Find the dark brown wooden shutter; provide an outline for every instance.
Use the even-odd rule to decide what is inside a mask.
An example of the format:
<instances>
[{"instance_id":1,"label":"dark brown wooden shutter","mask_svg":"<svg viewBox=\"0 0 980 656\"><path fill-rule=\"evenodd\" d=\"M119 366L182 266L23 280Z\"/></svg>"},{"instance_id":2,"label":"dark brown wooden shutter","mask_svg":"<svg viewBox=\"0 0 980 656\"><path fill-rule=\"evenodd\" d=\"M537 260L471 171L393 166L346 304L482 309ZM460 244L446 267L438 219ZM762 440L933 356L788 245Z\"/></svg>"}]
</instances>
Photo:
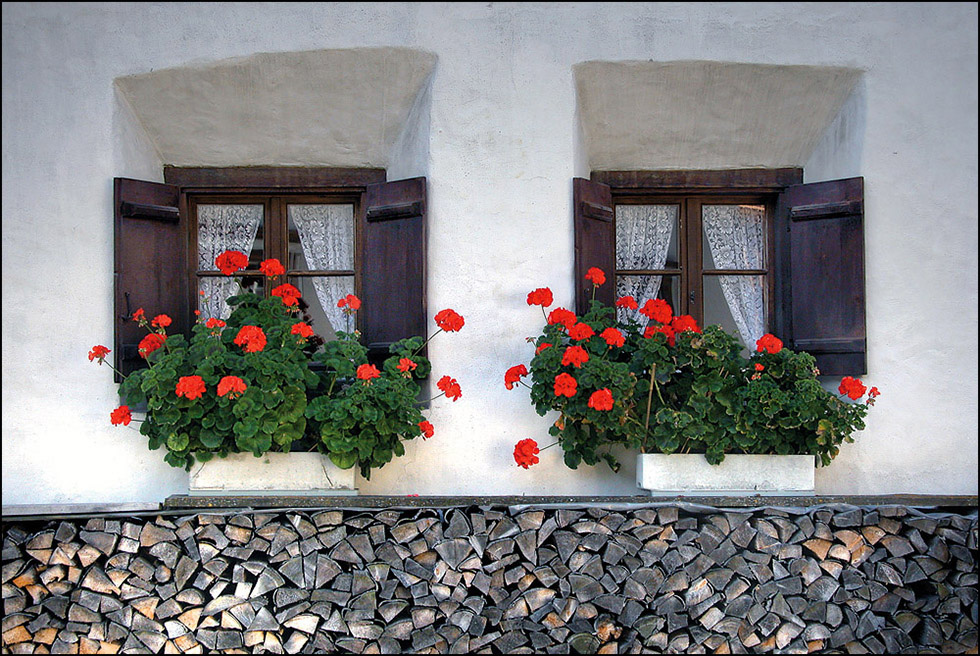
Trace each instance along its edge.
<instances>
[{"instance_id":1,"label":"dark brown wooden shutter","mask_svg":"<svg viewBox=\"0 0 980 656\"><path fill-rule=\"evenodd\" d=\"M391 344L401 339L414 336L426 337L426 179L422 177L367 185L365 195L365 211L363 259L361 273L361 292L364 303L361 314L364 342L370 350L369 356L374 360L385 357Z\"/></svg>"},{"instance_id":2,"label":"dark brown wooden shutter","mask_svg":"<svg viewBox=\"0 0 980 656\"><path fill-rule=\"evenodd\" d=\"M775 230L776 275L775 332L791 349L806 351L815 356L822 375L860 375L866 373L866 345L863 212L863 178L847 179L789 186L779 197Z\"/></svg>"},{"instance_id":3,"label":"dark brown wooden shutter","mask_svg":"<svg viewBox=\"0 0 980 656\"><path fill-rule=\"evenodd\" d=\"M593 284L584 278L590 268L597 267L605 273L607 281L595 291L595 298L610 307L615 303L615 225L611 189L608 185L576 177L573 181L573 204L574 208L576 311L580 316L588 311L592 297Z\"/></svg>"},{"instance_id":4,"label":"dark brown wooden shutter","mask_svg":"<svg viewBox=\"0 0 980 656\"><path fill-rule=\"evenodd\" d=\"M168 314L174 321L167 329L169 334L189 333L189 315L187 285L187 244L186 223L179 210L179 188L172 185L117 177L114 181L114 242L115 246L114 285L115 361L117 369L126 374L146 365L137 352L138 345L147 332L131 319L132 313L143 307L148 319L160 314Z\"/></svg>"}]
</instances>

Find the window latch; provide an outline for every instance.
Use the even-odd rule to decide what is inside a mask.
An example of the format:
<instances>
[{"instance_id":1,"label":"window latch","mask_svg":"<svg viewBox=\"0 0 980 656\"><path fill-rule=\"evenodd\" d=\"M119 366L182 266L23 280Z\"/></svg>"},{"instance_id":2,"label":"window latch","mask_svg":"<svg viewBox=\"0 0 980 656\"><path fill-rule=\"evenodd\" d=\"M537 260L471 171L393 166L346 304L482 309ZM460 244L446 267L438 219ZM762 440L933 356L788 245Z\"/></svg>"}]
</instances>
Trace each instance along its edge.
<instances>
[{"instance_id":1,"label":"window latch","mask_svg":"<svg viewBox=\"0 0 980 656\"><path fill-rule=\"evenodd\" d=\"M690 291L689 294L689 301L690 303L694 303L696 299L696 295L695 291Z\"/></svg>"}]
</instances>

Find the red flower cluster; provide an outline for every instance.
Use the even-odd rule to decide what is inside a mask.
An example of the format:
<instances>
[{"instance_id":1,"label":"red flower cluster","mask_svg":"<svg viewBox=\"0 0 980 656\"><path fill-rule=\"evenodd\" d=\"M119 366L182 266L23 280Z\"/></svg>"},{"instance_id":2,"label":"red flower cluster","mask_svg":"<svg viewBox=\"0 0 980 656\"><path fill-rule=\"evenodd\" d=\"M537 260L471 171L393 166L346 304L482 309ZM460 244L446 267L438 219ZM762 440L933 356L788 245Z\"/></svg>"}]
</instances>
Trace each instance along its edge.
<instances>
[{"instance_id":1,"label":"red flower cluster","mask_svg":"<svg viewBox=\"0 0 980 656\"><path fill-rule=\"evenodd\" d=\"M570 398L576 394L577 388L577 382L575 378L566 373L562 373L555 377L554 386L554 390L555 396L565 396Z\"/></svg>"},{"instance_id":2,"label":"red flower cluster","mask_svg":"<svg viewBox=\"0 0 980 656\"><path fill-rule=\"evenodd\" d=\"M754 367L757 372L761 372L766 368L760 363L755 363Z\"/></svg>"},{"instance_id":3,"label":"red flower cluster","mask_svg":"<svg viewBox=\"0 0 980 656\"><path fill-rule=\"evenodd\" d=\"M228 396L231 398L235 398L245 392L247 388L246 384L241 378L234 376L224 376L219 382L217 388L217 394L219 397Z\"/></svg>"},{"instance_id":4,"label":"red flower cluster","mask_svg":"<svg viewBox=\"0 0 980 656\"><path fill-rule=\"evenodd\" d=\"M215 265L224 275L229 276L240 270L245 269L248 265L248 257L243 253L239 251L233 251L229 250L224 252L217 257L215 261Z\"/></svg>"},{"instance_id":5,"label":"red flower cluster","mask_svg":"<svg viewBox=\"0 0 980 656\"><path fill-rule=\"evenodd\" d=\"M168 336L157 333L150 333L141 340L138 346L138 353L146 360L149 354L162 347Z\"/></svg>"},{"instance_id":6,"label":"red flower cluster","mask_svg":"<svg viewBox=\"0 0 980 656\"><path fill-rule=\"evenodd\" d=\"M535 350L535 355L539 354L539 353L547 348L552 346L552 344L545 342L543 342L537 346Z\"/></svg>"},{"instance_id":7,"label":"red flower cluster","mask_svg":"<svg viewBox=\"0 0 980 656\"><path fill-rule=\"evenodd\" d=\"M673 315L670 307L668 303L662 299L648 299L641 310L640 308L640 313L653 321L663 324L669 323Z\"/></svg>"},{"instance_id":8,"label":"red flower cluster","mask_svg":"<svg viewBox=\"0 0 980 656\"><path fill-rule=\"evenodd\" d=\"M215 318L210 318L205 322L205 326L213 331L215 331L226 326L226 323L222 320Z\"/></svg>"},{"instance_id":9,"label":"red flower cluster","mask_svg":"<svg viewBox=\"0 0 980 656\"><path fill-rule=\"evenodd\" d=\"M296 306L301 295L300 290L287 282L272 289L270 293L274 296L280 297L284 305L289 306Z\"/></svg>"},{"instance_id":10,"label":"red flower cluster","mask_svg":"<svg viewBox=\"0 0 980 656\"><path fill-rule=\"evenodd\" d=\"M434 319L437 325L443 330L447 332L453 332L458 331L464 326L464 318L452 309L446 308L435 315Z\"/></svg>"},{"instance_id":11,"label":"red flower cluster","mask_svg":"<svg viewBox=\"0 0 980 656\"><path fill-rule=\"evenodd\" d=\"M130 408L125 405L121 405L110 413L110 420L112 425L129 425L132 419Z\"/></svg>"},{"instance_id":12,"label":"red flower cluster","mask_svg":"<svg viewBox=\"0 0 980 656\"><path fill-rule=\"evenodd\" d=\"M418 425L420 429L423 440L432 437L434 433L434 428L432 424L426 420L422 420Z\"/></svg>"},{"instance_id":13,"label":"red flower cluster","mask_svg":"<svg viewBox=\"0 0 980 656\"><path fill-rule=\"evenodd\" d=\"M577 318L574 313L564 308L558 307L549 314L547 320L549 325L559 324L569 329L577 322Z\"/></svg>"},{"instance_id":14,"label":"red flower cluster","mask_svg":"<svg viewBox=\"0 0 980 656\"><path fill-rule=\"evenodd\" d=\"M111 350L106 347L101 345L97 345L92 348L88 355L88 358L90 362L96 359L98 359L100 365L102 364L105 358L111 351Z\"/></svg>"},{"instance_id":15,"label":"red flower cluster","mask_svg":"<svg viewBox=\"0 0 980 656\"><path fill-rule=\"evenodd\" d=\"M267 343L267 339L261 327L257 326L246 325L241 328L233 341L236 345L241 346L246 353L250 353L262 351Z\"/></svg>"},{"instance_id":16,"label":"red flower cluster","mask_svg":"<svg viewBox=\"0 0 980 656\"><path fill-rule=\"evenodd\" d=\"M699 328L695 319L689 315L681 315L673 318L671 322L671 327L675 334L678 334L685 331L691 331L697 333L702 333L701 329Z\"/></svg>"},{"instance_id":17,"label":"red flower cluster","mask_svg":"<svg viewBox=\"0 0 980 656\"><path fill-rule=\"evenodd\" d=\"M590 339L595 333L593 329L587 324L579 322L570 328L568 330L569 337L574 340L581 341Z\"/></svg>"},{"instance_id":18,"label":"red flower cluster","mask_svg":"<svg viewBox=\"0 0 980 656\"><path fill-rule=\"evenodd\" d=\"M777 354L783 347L783 342L778 338L771 334L766 334L757 340L757 352L767 352L771 354Z\"/></svg>"},{"instance_id":19,"label":"red flower cluster","mask_svg":"<svg viewBox=\"0 0 980 656\"><path fill-rule=\"evenodd\" d=\"M361 301L355 294L349 294L338 300L337 307L343 308L345 313L352 313L358 310L361 305Z\"/></svg>"},{"instance_id":20,"label":"red flower cluster","mask_svg":"<svg viewBox=\"0 0 980 656\"><path fill-rule=\"evenodd\" d=\"M880 392L877 387L872 387L868 392L868 398L866 402L867 405L874 405L876 397L880 396Z\"/></svg>"},{"instance_id":21,"label":"red flower cluster","mask_svg":"<svg viewBox=\"0 0 980 656\"><path fill-rule=\"evenodd\" d=\"M619 308L631 310L635 310L638 308L638 304L633 296L624 296L616 299L615 306Z\"/></svg>"},{"instance_id":22,"label":"red flower cluster","mask_svg":"<svg viewBox=\"0 0 980 656\"><path fill-rule=\"evenodd\" d=\"M133 313L132 318L135 321L139 323L145 321L145 313L143 308L139 308Z\"/></svg>"},{"instance_id":23,"label":"red flower cluster","mask_svg":"<svg viewBox=\"0 0 980 656\"><path fill-rule=\"evenodd\" d=\"M180 377L176 386L176 395L179 397L183 396L189 400L193 400L201 397L206 391L206 387L204 381L201 376L196 375Z\"/></svg>"},{"instance_id":24,"label":"red flower cluster","mask_svg":"<svg viewBox=\"0 0 980 656\"><path fill-rule=\"evenodd\" d=\"M600 269L596 267L592 267L587 272L585 276L586 279L591 281L597 287L603 285L606 281L605 273Z\"/></svg>"},{"instance_id":25,"label":"red flower cluster","mask_svg":"<svg viewBox=\"0 0 980 656\"><path fill-rule=\"evenodd\" d=\"M285 268L277 258L270 258L260 263L260 270L266 277L274 278L285 274Z\"/></svg>"},{"instance_id":26,"label":"red flower cluster","mask_svg":"<svg viewBox=\"0 0 980 656\"><path fill-rule=\"evenodd\" d=\"M311 326L303 322L295 323L291 328L291 334L300 336L299 337L303 340L313 336L314 332Z\"/></svg>"},{"instance_id":27,"label":"red flower cluster","mask_svg":"<svg viewBox=\"0 0 980 656\"><path fill-rule=\"evenodd\" d=\"M600 332L600 337L607 343L608 347L622 347L625 343L625 336L616 328L609 327Z\"/></svg>"},{"instance_id":28,"label":"red flower cluster","mask_svg":"<svg viewBox=\"0 0 980 656\"><path fill-rule=\"evenodd\" d=\"M513 389L514 385L520 382L521 378L529 374L525 365L521 364L509 368L505 373L505 387L509 390Z\"/></svg>"},{"instance_id":29,"label":"red flower cluster","mask_svg":"<svg viewBox=\"0 0 980 656\"><path fill-rule=\"evenodd\" d=\"M588 407L592 408L599 411L608 411L612 409L614 402L611 390L604 388L593 393L590 397L588 403Z\"/></svg>"},{"instance_id":30,"label":"red flower cluster","mask_svg":"<svg viewBox=\"0 0 980 656\"><path fill-rule=\"evenodd\" d=\"M551 289L546 287L547 288L538 288L529 293L527 297L527 305L539 305L543 307L547 307L551 305L553 301L553 295Z\"/></svg>"},{"instance_id":31,"label":"red flower cluster","mask_svg":"<svg viewBox=\"0 0 980 656\"><path fill-rule=\"evenodd\" d=\"M447 375L442 377L437 383L437 388L443 392L446 396L454 401L458 400L461 396L461 388L456 380Z\"/></svg>"},{"instance_id":32,"label":"red flower cluster","mask_svg":"<svg viewBox=\"0 0 980 656\"><path fill-rule=\"evenodd\" d=\"M576 345L568 347L565 352L561 364L564 366L572 366L579 368L590 359L586 349Z\"/></svg>"},{"instance_id":33,"label":"red flower cluster","mask_svg":"<svg viewBox=\"0 0 980 656\"><path fill-rule=\"evenodd\" d=\"M539 463L539 459L536 454L540 452L536 442L532 439L528 438L517 442L513 453L515 461L519 466L526 469L535 464Z\"/></svg>"},{"instance_id":34,"label":"red flower cluster","mask_svg":"<svg viewBox=\"0 0 980 656\"><path fill-rule=\"evenodd\" d=\"M855 401L865 394L866 386L862 384L860 380L849 376L847 376L842 379L838 389L840 394L845 395Z\"/></svg>"},{"instance_id":35,"label":"red flower cluster","mask_svg":"<svg viewBox=\"0 0 980 656\"><path fill-rule=\"evenodd\" d=\"M381 374L377 367L372 364L361 364L356 371L356 377L360 380L369 381L372 379L379 378Z\"/></svg>"},{"instance_id":36,"label":"red flower cluster","mask_svg":"<svg viewBox=\"0 0 980 656\"><path fill-rule=\"evenodd\" d=\"M412 360L408 358L400 358L397 368L400 372L407 374L411 371L413 371L417 368L417 364Z\"/></svg>"},{"instance_id":37,"label":"red flower cluster","mask_svg":"<svg viewBox=\"0 0 980 656\"><path fill-rule=\"evenodd\" d=\"M161 314L154 317L151 322L151 326L160 328L164 328L172 324L172 320L167 314Z\"/></svg>"}]
</instances>

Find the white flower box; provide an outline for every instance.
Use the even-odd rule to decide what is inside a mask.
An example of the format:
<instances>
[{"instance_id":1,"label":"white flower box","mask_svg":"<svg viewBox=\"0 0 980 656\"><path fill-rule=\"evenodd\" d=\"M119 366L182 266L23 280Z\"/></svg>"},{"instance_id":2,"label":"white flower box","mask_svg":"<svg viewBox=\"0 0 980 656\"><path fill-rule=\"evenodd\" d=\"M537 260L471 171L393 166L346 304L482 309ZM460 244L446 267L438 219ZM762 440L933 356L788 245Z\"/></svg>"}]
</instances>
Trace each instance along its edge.
<instances>
[{"instance_id":1,"label":"white flower box","mask_svg":"<svg viewBox=\"0 0 980 656\"><path fill-rule=\"evenodd\" d=\"M710 465L702 454L639 454L637 464L637 485L655 496L700 495L814 495L814 455L727 455L720 465Z\"/></svg>"},{"instance_id":2,"label":"white flower box","mask_svg":"<svg viewBox=\"0 0 980 656\"><path fill-rule=\"evenodd\" d=\"M267 453L259 458L250 453L229 454L226 458L215 458L207 462L195 462L189 473L189 494L193 496L276 496L356 495L355 480L355 468L341 469L332 463L328 457L319 453L301 452L285 453Z\"/></svg>"}]
</instances>

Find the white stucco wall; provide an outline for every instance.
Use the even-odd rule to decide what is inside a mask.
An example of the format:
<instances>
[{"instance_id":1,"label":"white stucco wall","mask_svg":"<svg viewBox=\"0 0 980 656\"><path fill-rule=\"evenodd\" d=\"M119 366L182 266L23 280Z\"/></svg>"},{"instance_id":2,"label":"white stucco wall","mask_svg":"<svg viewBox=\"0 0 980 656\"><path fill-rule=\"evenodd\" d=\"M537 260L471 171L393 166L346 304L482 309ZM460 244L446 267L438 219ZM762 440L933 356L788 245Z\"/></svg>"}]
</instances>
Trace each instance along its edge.
<instances>
[{"instance_id":1,"label":"white stucco wall","mask_svg":"<svg viewBox=\"0 0 980 656\"><path fill-rule=\"evenodd\" d=\"M426 174L429 182L429 312L452 306L467 318L462 333L437 337L430 350L436 372L458 378L464 394L458 402L436 401L430 413L437 437L409 445L408 454L375 473L360 489L369 494L635 494L632 459L617 476L602 468L567 471L555 449L543 452L541 464L524 472L512 460L513 443L527 436L547 445L547 421L534 414L524 391L503 388L504 369L530 357L524 338L540 329L540 313L524 304L529 289L550 285L559 304L572 303L571 177L588 174L589 158L576 99L573 66L586 61L689 60L844 67L865 73L805 165L807 181L859 175L865 176L869 366L867 381L884 391L864 430L829 468L817 471L818 493L977 493L977 6L969 4L625 3L525 4L306 3L110 4L3 3L2 466L4 504L158 500L186 490L186 475L167 466L137 432L107 424L118 398L109 371L86 361L91 345L112 343L112 237L111 180L115 175L160 180L161 155L112 84L119 77L261 53L390 46L420 49L438 57L423 103L413 109L413 130L402 134L392 153L391 176Z\"/></svg>"}]
</instances>

